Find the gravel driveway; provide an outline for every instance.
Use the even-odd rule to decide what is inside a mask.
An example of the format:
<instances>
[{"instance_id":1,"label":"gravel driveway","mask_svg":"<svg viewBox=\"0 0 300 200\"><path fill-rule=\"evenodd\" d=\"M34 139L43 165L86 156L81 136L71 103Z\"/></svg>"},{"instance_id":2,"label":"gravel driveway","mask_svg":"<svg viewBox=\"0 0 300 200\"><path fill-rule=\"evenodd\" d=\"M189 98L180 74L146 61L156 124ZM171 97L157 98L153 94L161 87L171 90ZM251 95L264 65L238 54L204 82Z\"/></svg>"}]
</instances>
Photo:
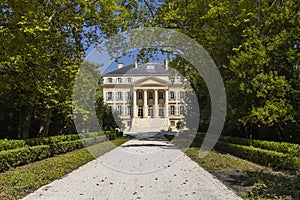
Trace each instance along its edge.
<instances>
[{"instance_id":1,"label":"gravel driveway","mask_svg":"<svg viewBox=\"0 0 300 200\"><path fill-rule=\"evenodd\" d=\"M171 144L165 141L155 140L142 140L134 139L129 141L100 157L90 162L62 178L44 186L35 192L22 199L27 200L35 200L39 199L52 200L58 200L63 199L72 200L93 199L98 200L107 199L111 200L146 199L165 200L163 199L178 200L185 199L189 200L193 199L214 200L229 200L242 199L230 190L200 166L184 154L181 150L177 149Z\"/></svg>"}]
</instances>

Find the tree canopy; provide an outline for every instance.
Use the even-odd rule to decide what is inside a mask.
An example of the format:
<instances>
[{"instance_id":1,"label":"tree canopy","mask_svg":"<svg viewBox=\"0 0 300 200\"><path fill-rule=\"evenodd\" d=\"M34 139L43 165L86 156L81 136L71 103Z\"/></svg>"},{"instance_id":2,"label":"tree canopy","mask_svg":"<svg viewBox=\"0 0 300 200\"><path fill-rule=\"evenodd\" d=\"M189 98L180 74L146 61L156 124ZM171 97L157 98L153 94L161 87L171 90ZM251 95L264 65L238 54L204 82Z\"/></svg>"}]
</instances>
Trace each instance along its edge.
<instances>
[{"instance_id":1,"label":"tree canopy","mask_svg":"<svg viewBox=\"0 0 300 200\"><path fill-rule=\"evenodd\" d=\"M224 134L275 140L300 141L300 90L299 86L300 72L299 62L300 56L300 3L296 0L227 0L223 1L213 0L159 0L77 0L73 1L61 0L22 0L0 1L0 35L1 48L0 53L0 137L23 138L75 132L72 116L72 103L71 98L74 82L87 48L100 42L104 38L127 29L138 27L161 27L178 31L192 38L202 45L212 57L220 71L225 83L228 100L228 110ZM201 122L204 128L209 122L210 106L210 98L204 82L194 68L181 57L176 57L170 65L188 78L197 95L202 116ZM99 92L96 99L98 103L97 112L101 115L107 112L102 105L101 92ZM106 123L106 127L115 127Z\"/></svg>"}]
</instances>

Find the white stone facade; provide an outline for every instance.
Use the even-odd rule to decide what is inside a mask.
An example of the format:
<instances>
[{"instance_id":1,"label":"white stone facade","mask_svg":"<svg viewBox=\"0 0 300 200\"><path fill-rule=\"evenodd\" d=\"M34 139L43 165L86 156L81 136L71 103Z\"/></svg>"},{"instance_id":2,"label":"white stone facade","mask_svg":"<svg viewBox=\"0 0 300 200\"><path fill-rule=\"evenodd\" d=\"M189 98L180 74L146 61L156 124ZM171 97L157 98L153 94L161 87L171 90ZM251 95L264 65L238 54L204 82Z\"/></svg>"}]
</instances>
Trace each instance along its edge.
<instances>
[{"instance_id":1,"label":"white stone facade","mask_svg":"<svg viewBox=\"0 0 300 200\"><path fill-rule=\"evenodd\" d=\"M182 76L181 76L173 70L173 76L171 74L166 61L166 64L156 63L148 63L140 65L135 64L124 67L120 64L118 65L118 69L103 76L103 91L104 103L111 107L112 109L117 111L125 126L125 131L149 131L150 129L153 131L162 131L171 130L176 131L178 127L178 122L184 122L184 113L185 107L184 98L185 90ZM158 130L152 130L151 127Z\"/></svg>"}]
</instances>

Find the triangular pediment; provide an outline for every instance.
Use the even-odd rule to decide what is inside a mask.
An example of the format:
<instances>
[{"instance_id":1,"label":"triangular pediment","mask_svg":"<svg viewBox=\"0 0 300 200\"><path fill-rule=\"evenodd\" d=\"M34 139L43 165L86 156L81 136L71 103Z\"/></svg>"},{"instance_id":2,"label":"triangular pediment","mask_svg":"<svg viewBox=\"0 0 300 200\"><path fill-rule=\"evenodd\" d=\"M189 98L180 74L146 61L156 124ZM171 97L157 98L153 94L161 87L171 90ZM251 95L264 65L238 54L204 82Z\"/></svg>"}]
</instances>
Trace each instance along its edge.
<instances>
[{"instance_id":1,"label":"triangular pediment","mask_svg":"<svg viewBox=\"0 0 300 200\"><path fill-rule=\"evenodd\" d=\"M169 84L169 82L159 78L152 76L148 77L146 77L141 79L134 82L133 81L133 85L148 86L168 86Z\"/></svg>"}]
</instances>

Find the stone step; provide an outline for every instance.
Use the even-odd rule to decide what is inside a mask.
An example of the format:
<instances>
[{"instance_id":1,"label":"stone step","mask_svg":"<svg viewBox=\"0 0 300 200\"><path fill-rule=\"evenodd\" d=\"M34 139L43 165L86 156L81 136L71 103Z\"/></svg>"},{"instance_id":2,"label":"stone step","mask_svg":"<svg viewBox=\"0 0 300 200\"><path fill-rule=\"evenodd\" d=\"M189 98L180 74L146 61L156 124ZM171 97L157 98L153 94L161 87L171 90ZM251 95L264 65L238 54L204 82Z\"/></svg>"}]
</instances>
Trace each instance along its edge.
<instances>
[{"instance_id":1,"label":"stone step","mask_svg":"<svg viewBox=\"0 0 300 200\"><path fill-rule=\"evenodd\" d=\"M169 127L168 126L167 119L161 118L145 118L141 119L134 119L133 125L130 130L130 132L160 132L160 131L165 129Z\"/></svg>"}]
</instances>

